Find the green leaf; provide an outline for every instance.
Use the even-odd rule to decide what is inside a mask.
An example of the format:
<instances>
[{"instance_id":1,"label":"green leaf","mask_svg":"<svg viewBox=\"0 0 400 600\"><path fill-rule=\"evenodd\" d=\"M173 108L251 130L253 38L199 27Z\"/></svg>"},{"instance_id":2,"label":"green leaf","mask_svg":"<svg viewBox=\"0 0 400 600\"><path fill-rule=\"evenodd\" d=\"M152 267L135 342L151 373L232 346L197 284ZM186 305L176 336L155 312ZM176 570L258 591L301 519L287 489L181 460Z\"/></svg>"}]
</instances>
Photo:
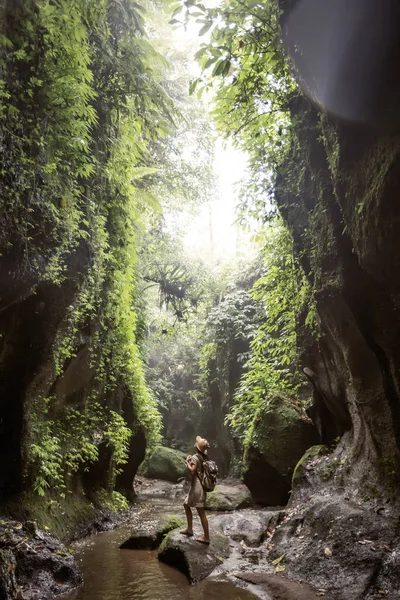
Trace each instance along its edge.
<instances>
[{"instance_id":1,"label":"green leaf","mask_svg":"<svg viewBox=\"0 0 400 600\"><path fill-rule=\"evenodd\" d=\"M198 60L204 56L204 55L208 50L209 49L205 46L201 48L197 51L195 55L195 58Z\"/></svg>"},{"instance_id":2,"label":"green leaf","mask_svg":"<svg viewBox=\"0 0 400 600\"><path fill-rule=\"evenodd\" d=\"M189 85L189 94L192 95L195 91L197 86L200 81L198 78L193 80L192 80Z\"/></svg>"},{"instance_id":3,"label":"green leaf","mask_svg":"<svg viewBox=\"0 0 400 600\"><path fill-rule=\"evenodd\" d=\"M212 72L212 76L224 76L229 72L231 64L230 60L226 59L217 62Z\"/></svg>"},{"instance_id":4,"label":"green leaf","mask_svg":"<svg viewBox=\"0 0 400 600\"><path fill-rule=\"evenodd\" d=\"M204 64L203 69L205 70L207 69L217 61L217 58L215 57L209 57Z\"/></svg>"},{"instance_id":5,"label":"green leaf","mask_svg":"<svg viewBox=\"0 0 400 600\"><path fill-rule=\"evenodd\" d=\"M204 35L209 31L213 24L213 22L211 21L209 21L201 28L199 32L199 36L203 36Z\"/></svg>"}]
</instances>

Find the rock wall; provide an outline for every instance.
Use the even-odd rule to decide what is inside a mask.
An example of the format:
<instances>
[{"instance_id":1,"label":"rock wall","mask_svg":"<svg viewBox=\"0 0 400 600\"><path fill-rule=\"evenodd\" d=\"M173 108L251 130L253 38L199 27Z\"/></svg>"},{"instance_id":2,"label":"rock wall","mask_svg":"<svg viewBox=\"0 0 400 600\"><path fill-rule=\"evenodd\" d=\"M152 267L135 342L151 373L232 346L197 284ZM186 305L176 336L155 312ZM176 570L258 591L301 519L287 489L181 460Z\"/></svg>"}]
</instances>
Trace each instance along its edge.
<instances>
[{"instance_id":1,"label":"rock wall","mask_svg":"<svg viewBox=\"0 0 400 600\"><path fill-rule=\"evenodd\" d=\"M0 312L0 391L1 395L0 406L1 421L0 428L0 450L4 459L0 467L0 499L13 495L23 490L24 465L27 451L28 406L32 388L50 389L54 380L49 362L55 337L64 319L67 306L72 302L77 289L72 273L77 277L76 267L71 269L71 279L67 280L60 288L49 284L43 284L33 291L38 279L24 272L22 259L11 262L11 258L7 255L1 259L0 271L9 275L2 282ZM15 283L9 287L8 277Z\"/></svg>"},{"instance_id":2,"label":"rock wall","mask_svg":"<svg viewBox=\"0 0 400 600\"><path fill-rule=\"evenodd\" d=\"M225 419L232 407L234 394L242 374L242 367L236 357L249 351L249 341L240 338L231 340L229 350L224 349L229 355L228 365L220 365L217 358L209 361L208 392L208 400L203 411L201 423L204 436L212 442L210 457L217 462L220 476L238 476L233 459L239 459L242 455L242 449L236 438L232 437L229 427L225 423Z\"/></svg>"},{"instance_id":3,"label":"rock wall","mask_svg":"<svg viewBox=\"0 0 400 600\"><path fill-rule=\"evenodd\" d=\"M1 0L0 5L1 60L0 141L3 168L0 177L0 445L3 460L0 466L0 502L12 500L22 492L36 492L41 497L47 493L55 505L66 498L67 492L87 490L91 494L100 486L111 492L115 485L132 497L132 481L149 439L158 435L159 415L145 382L137 331L138 315L134 305L136 258L140 242L136 234L143 206L125 183L142 152L145 123L139 136L130 129L130 142L139 152L126 153L124 162L114 153L129 139L125 124L134 119L130 97L151 98L158 71L146 89L126 77L128 59L130 72L150 73L141 53L132 49L144 33L132 13L129 19L122 3L108 15L107 1L94 15L91 3L83 3L67 15L58 4L50 12L37 0ZM107 39L114 60L105 67L102 43ZM130 445L130 454L126 463L125 448ZM165 110L153 100L155 109ZM124 22L124 36L119 27ZM119 106L117 120L114 106Z\"/></svg>"},{"instance_id":4,"label":"rock wall","mask_svg":"<svg viewBox=\"0 0 400 600\"><path fill-rule=\"evenodd\" d=\"M302 341L303 363L314 386L314 405L310 412L321 430L323 442L331 442L334 436L344 436L337 450L346 462L345 481L351 480L353 490L369 487L392 497L399 484L400 401L399 356L400 302L399 288L400 248L400 210L397 200L400 171L400 139L397 134L385 135L337 122L320 113L305 99L296 96L291 105L292 115L298 123L291 156L287 161L278 182L277 198L281 212L293 235L296 251L314 292L320 328L316 343L304 335Z\"/></svg>"},{"instance_id":5,"label":"rock wall","mask_svg":"<svg viewBox=\"0 0 400 600\"><path fill-rule=\"evenodd\" d=\"M0 449L3 459L0 465L0 502L9 500L24 491L31 489L32 483L29 467L29 453L38 419L46 420L44 398L54 397L54 407L49 418L61 419L65 408L83 409L91 395L96 391L101 402L102 396L91 360L90 346L96 330L96 324L82 333L76 355L66 360L59 374L55 371L54 356L57 341L67 327L68 308L73 304L81 287L89 260L87 248L80 248L69 259L67 277L60 286L48 283L39 283L32 278L24 282L23 265L16 263L11 264L8 257L0 259L0 271L7 274L14 282L14 290L5 277L1 281L4 287L0 292ZM130 395L123 387L107 397L107 406L123 414L126 422L137 433L132 437L129 458L118 478L118 488L131 499L133 492L133 479L146 450L146 440L138 425ZM90 467L89 472L78 473L78 478L90 493L100 486L106 488L111 470L111 452L106 452L108 459L101 450L99 461Z\"/></svg>"}]
</instances>

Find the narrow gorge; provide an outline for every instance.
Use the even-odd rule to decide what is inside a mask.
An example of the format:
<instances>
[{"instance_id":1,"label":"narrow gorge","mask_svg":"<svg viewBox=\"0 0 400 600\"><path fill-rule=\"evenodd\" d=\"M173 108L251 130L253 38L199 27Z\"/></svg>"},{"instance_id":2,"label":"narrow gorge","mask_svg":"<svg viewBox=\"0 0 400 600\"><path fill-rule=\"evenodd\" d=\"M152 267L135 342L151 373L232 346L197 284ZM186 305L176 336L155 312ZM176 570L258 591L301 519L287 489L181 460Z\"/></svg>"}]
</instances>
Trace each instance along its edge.
<instances>
[{"instance_id":1,"label":"narrow gorge","mask_svg":"<svg viewBox=\"0 0 400 600\"><path fill-rule=\"evenodd\" d=\"M285 600L400 600L400 291L400 211L396 199L400 183L399 84L396 71L400 52L397 2L373 0L322 4L317 0L153 0L0 0L0 555L0 600L108 600L202 598ZM198 434L206 438L219 471L217 486L206 498L212 542L208 547L179 534L186 519L182 505L189 486L185 462Z\"/></svg>"}]
</instances>

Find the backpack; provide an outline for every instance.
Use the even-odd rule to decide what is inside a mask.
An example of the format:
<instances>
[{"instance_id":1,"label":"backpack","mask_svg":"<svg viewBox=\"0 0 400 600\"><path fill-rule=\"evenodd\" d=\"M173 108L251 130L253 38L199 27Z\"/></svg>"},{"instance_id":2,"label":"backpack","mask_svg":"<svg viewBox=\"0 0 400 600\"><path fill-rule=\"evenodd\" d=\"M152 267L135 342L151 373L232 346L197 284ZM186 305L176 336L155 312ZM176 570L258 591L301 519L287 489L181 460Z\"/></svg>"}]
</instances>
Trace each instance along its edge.
<instances>
[{"instance_id":1,"label":"backpack","mask_svg":"<svg viewBox=\"0 0 400 600\"><path fill-rule=\"evenodd\" d=\"M207 459L206 460L202 459L203 471L202 475L198 474L198 477L203 488L206 492L210 492L214 490L216 484L218 473L218 468L215 462Z\"/></svg>"}]
</instances>

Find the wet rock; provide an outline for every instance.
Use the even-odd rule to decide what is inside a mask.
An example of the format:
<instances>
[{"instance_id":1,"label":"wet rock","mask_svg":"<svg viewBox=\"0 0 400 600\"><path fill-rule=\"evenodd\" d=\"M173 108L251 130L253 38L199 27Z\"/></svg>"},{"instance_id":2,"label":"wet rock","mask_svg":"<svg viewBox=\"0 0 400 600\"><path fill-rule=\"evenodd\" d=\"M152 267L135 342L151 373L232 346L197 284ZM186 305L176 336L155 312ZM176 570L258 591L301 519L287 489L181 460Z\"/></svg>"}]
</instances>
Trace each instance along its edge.
<instances>
[{"instance_id":1,"label":"wet rock","mask_svg":"<svg viewBox=\"0 0 400 600\"><path fill-rule=\"evenodd\" d=\"M233 483L223 483L217 484L213 492L207 493L207 509L215 511L231 511L247 507L253 503L249 489L241 482L238 481Z\"/></svg>"},{"instance_id":2,"label":"wet rock","mask_svg":"<svg viewBox=\"0 0 400 600\"><path fill-rule=\"evenodd\" d=\"M320 600L322 596L326 600L332 600L325 593L313 588L306 583L289 580L280 575L261 573L245 573L236 574L237 578L260 587L263 592L268 594L268 598L272 600Z\"/></svg>"},{"instance_id":3,"label":"wet rock","mask_svg":"<svg viewBox=\"0 0 400 600\"><path fill-rule=\"evenodd\" d=\"M250 442L246 445L244 454L242 479L250 490L254 501L265 506L282 505L287 503L291 486L291 478L296 465L306 450L318 442L317 430L309 419L302 413L301 409L284 398L276 396L258 410L253 422L251 435L249 436Z\"/></svg>"},{"instance_id":4,"label":"wet rock","mask_svg":"<svg viewBox=\"0 0 400 600\"><path fill-rule=\"evenodd\" d=\"M119 526L126 520L127 514L126 512L116 512L106 508L102 508L95 511L91 518L82 521L72 530L67 539L71 542L98 533L112 530Z\"/></svg>"},{"instance_id":5,"label":"wet rock","mask_svg":"<svg viewBox=\"0 0 400 600\"><path fill-rule=\"evenodd\" d=\"M25 600L49 600L60 594L64 594L81 584L82 580L81 572L75 560L63 544L53 537L38 529L34 522L27 522L27 526L20 522L3 520L0 524L0 599L5 600L13 600L19 596ZM23 596L19 589L23 588Z\"/></svg>"},{"instance_id":6,"label":"wet rock","mask_svg":"<svg viewBox=\"0 0 400 600\"><path fill-rule=\"evenodd\" d=\"M219 530L232 539L239 542L243 542L248 546L255 547L260 545L271 533L278 521L280 515L280 511L243 510L243 511L211 517L209 521L211 530Z\"/></svg>"},{"instance_id":7,"label":"wet rock","mask_svg":"<svg viewBox=\"0 0 400 600\"><path fill-rule=\"evenodd\" d=\"M139 501L154 501L154 499L177 501L183 500L189 488L188 484L186 487L186 481L178 483L174 483L163 480L148 479L141 477L135 477L135 489L136 489Z\"/></svg>"},{"instance_id":8,"label":"wet rock","mask_svg":"<svg viewBox=\"0 0 400 600\"><path fill-rule=\"evenodd\" d=\"M212 533L210 545L202 544L196 541L195 537L189 537L181 535L178 531L173 531L166 536L160 547L158 555L159 560L182 571L188 577L191 582L196 582L206 578L209 574L229 556L229 539L220 533Z\"/></svg>"},{"instance_id":9,"label":"wet rock","mask_svg":"<svg viewBox=\"0 0 400 600\"><path fill-rule=\"evenodd\" d=\"M379 597L384 598L386 597L389 600L400 600L400 543L398 543L396 548L387 547L392 551L386 550L382 560L382 565L376 580L372 584L365 597L365 600L374 600Z\"/></svg>"},{"instance_id":10,"label":"wet rock","mask_svg":"<svg viewBox=\"0 0 400 600\"><path fill-rule=\"evenodd\" d=\"M9 549L2 549L0 552L0 598L3 600L15 599L17 592L17 584L15 576L15 567L16 563L14 553Z\"/></svg>"},{"instance_id":11,"label":"wet rock","mask_svg":"<svg viewBox=\"0 0 400 600\"><path fill-rule=\"evenodd\" d=\"M164 515L155 522L155 523L140 527L132 533L131 537L122 544L120 545L120 549L145 549L152 550L158 548L165 536L171 531L184 526L184 520L172 515Z\"/></svg>"},{"instance_id":12,"label":"wet rock","mask_svg":"<svg viewBox=\"0 0 400 600\"><path fill-rule=\"evenodd\" d=\"M299 460L294 470L292 478L292 488L293 494L291 498L292 501L294 497L298 500L306 500L315 488L315 482L313 477L314 473L313 467L321 464L321 461L326 461L326 465L322 472L322 477L325 481L335 468L334 463L331 463L332 467L327 466L329 459L325 459L324 457L329 454L329 448L324 445L316 445L309 448Z\"/></svg>"},{"instance_id":13,"label":"wet rock","mask_svg":"<svg viewBox=\"0 0 400 600\"><path fill-rule=\"evenodd\" d=\"M173 482L177 482L180 478L184 478L187 470L185 464L186 455L183 452L162 446L155 446L154 448L146 458L140 468L140 472L144 477L162 479Z\"/></svg>"},{"instance_id":14,"label":"wet rock","mask_svg":"<svg viewBox=\"0 0 400 600\"><path fill-rule=\"evenodd\" d=\"M396 600L400 599L400 585L399 566L400 546L399 523L397 519L379 515L361 504L326 495L312 497L310 501L285 511L285 517L277 526L270 542L270 550L267 558L270 564L280 556L284 555L281 565L285 567L285 575L298 579L305 579L317 587L325 589L337 600L363 600L376 597L372 594L371 589L384 597L379 591L391 590L390 597Z\"/></svg>"}]
</instances>

